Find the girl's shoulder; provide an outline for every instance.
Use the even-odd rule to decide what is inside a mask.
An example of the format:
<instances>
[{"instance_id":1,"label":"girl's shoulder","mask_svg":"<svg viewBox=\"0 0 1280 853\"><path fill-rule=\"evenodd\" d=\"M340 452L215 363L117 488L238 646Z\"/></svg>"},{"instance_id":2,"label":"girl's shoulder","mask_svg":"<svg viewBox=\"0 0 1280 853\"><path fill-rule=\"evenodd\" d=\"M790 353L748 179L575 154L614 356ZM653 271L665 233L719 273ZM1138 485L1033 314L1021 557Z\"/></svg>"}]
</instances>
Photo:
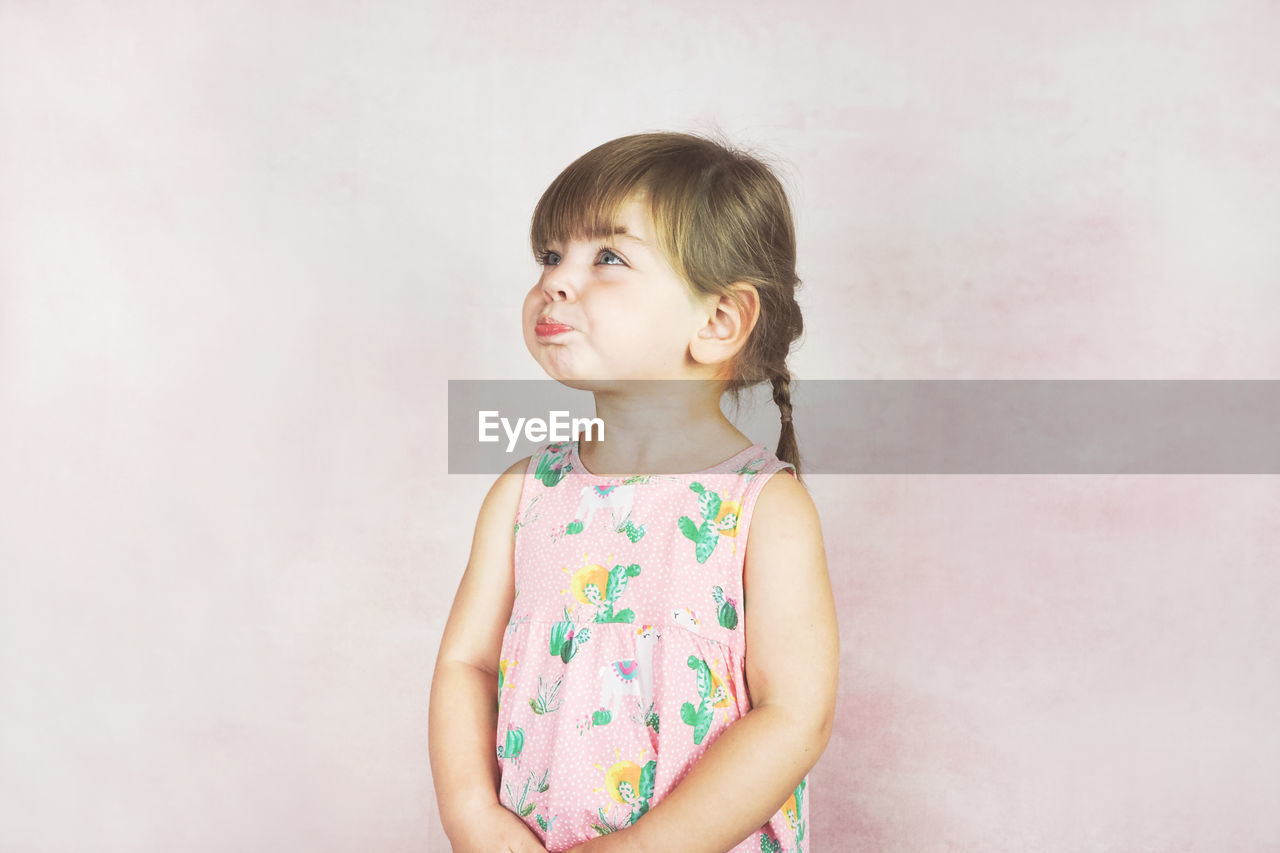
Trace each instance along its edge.
<instances>
[{"instance_id":1,"label":"girl's shoulder","mask_svg":"<svg viewBox=\"0 0 1280 853\"><path fill-rule=\"evenodd\" d=\"M524 486L525 476L536 454L532 454L514 462L498 475L485 498L480 510L479 527L494 529L514 524Z\"/></svg>"},{"instance_id":2,"label":"girl's shoulder","mask_svg":"<svg viewBox=\"0 0 1280 853\"><path fill-rule=\"evenodd\" d=\"M796 478L794 466L789 463L779 461L772 471L775 476L769 476L763 483L756 500L756 514L783 515L795 520L802 516L817 517L817 507L807 487ZM791 476L781 476L785 473Z\"/></svg>"}]
</instances>

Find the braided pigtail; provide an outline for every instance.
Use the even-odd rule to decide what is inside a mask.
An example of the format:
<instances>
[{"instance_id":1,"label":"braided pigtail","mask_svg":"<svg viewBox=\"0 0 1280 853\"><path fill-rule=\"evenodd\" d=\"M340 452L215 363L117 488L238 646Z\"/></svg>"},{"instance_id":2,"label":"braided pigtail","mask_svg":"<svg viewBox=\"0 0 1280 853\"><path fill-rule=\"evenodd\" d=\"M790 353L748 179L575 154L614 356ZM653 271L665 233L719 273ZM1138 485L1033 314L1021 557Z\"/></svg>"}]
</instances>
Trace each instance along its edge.
<instances>
[{"instance_id":1,"label":"braided pigtail","mask_svg":"<svg viewBox=\"0 0 1280 853\"><path fill-rule=\"evenodd\" d=\"M775 453L778 458L795 466L795 472L798 480L801 473L801 462L792 417L792 407L790 395L791 374L784 365L779 373L774 376L771 381L773 391L772 396L780 411L781 427Z\"/></svg>"}]
</instances>

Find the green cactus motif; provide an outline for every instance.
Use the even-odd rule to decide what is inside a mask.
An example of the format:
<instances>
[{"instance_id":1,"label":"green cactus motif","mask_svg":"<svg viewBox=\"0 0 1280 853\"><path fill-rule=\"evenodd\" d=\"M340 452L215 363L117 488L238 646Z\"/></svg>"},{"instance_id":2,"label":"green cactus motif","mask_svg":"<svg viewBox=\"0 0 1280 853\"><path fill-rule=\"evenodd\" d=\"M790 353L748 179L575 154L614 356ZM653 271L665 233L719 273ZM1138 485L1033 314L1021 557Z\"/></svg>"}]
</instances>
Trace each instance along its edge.
<instances>
[{"instance_id":1,"label":"green cactus motif","mask_svg":"<svg viewBox=\"0 0 1280 853\"><path fill-rule=\"evenodd\" d=\"M691 654L687 660L687 664L695 673L698 692L701 698L696 708L691 702L685 702L681 708L681 717L684 722L694 728L694 744L700 745L710 729L715 705L724 701L728 697L724 684L716 684L707 662Z\"/></svg>"},{"instance_id":2,"label":"green cactus motif","mask_svg":"<svg viewBox=\"0 0 1280 853\"><path fill-rule=\"evenodd\" d=\"M718 607L717 615L720 625L725 628L731 630L735 629L738 623L738 614L736 608L736 601L725 597L721 586L717 585L712 589L712 596Z\"/></svg>"},{"instance_id":3,"label":"green cactus motif","mask_svg":"<svg viewBox=\"0 0 1280 853\"><path fill-rule=\"evenodd\" d=\"M796 807L795 815L796 849L797 853L802 850L801 843L805 836L806 822L803 818L804 810L804 792L806 785L806 779L801 779L794 792Z\"/></svg>"},{"instance_id":4,"label":"green cactus motif","mask_svg":"<svg viewBox=\"0 0 1280 853\"><path fill-rule=\"evenodd\" d=\"M632 623L636 615L631 609L615 610L616 602L625 590L630 579L640 576L641 566L635 563L627 565L616 565L607 570L600 564L588 564L573 574L571 590L578 601L596 608L596 613L593 621L599 623Z\"/></svg>"},{"instance_id":5,"label":"green cactus motif","mask_svg":"<svg viewBox=\"0 0 1280 853\"><path fill-rule=\"evenodd\" d=\"M714 491L707 489L699 482L690 483L689 488L699 495L698 504L702 520L700 524L687 516L681 516L678 520L678 525L684 536L695 543L695 555L699 563L705 563L714 550L719 540L721 529L730 529L736 525L737 519L736 513L729 513L724 519L719 519L722 502L720 495Z\"/></svg>"},{"instance_id":6,"label":"green cactus motif","mask_svg":"<svg viewBox=\"0 0 1280 853\"><path fill-rule=\"evenodd\" d=\"M596 623L633 623L635 615L630 608L615 612L614 606L618 597L623 593L630 578L637 577L641 572L640 564L632 564L625 566L619 564L614 566L609 572L604 599L597 611L595 619Z\"/></svg>"},{"instance_id":7,"label":"green cactus motif","mask_svg":"<svg viewBox=\"0 0 1280 853\"><path fill-rule=\"evenodd\" d=\"M638 783L638 790L633 789L630 782L622 782L619 787L619 793L624 804L631 806L632 810L626 818L615 820L611 814L613 806L608 814L603 808L597 810L599 821L591 824L592 829L600 836L616 832L633 824L650 810L650 801L653 797L656 772L656 759L651 759L642 767Z\"/></svg>"},{"instance_id":8,"label":"green cactus motif","mask_svg":"<svg viewBox=\"0 0 1280 853\"><path fill-rule=\"evenodd\" d=\"M518 534L521 527L531 524L537 520L540 516L534 509L542 495L538 495L533 498L515 523L513 530L513 534Z\"/></svg>"},{"instance_id":9,"label":"green cactus motif","mask_svg":"<svg viewBox=\"0 0 1280 853\"><path fill-rule=\"evenodd\" d=\"M545 793L550 787L548 780L549 772L549 767L535 784L535 775L531 772L525 780L519 798L515 796L509 782L504 784L506 799L505 805L512 811L523 818L528 816L536 810L538 804L528 799L532 784L536 793ZM555 817L549 822L540 815L535 815L539 824L544 830L548 830Z\"/></svg>"},{"instance_id":10,"label":"green cactus motif","mask_svg":"<svg viewBox=\"0 0 1280 853\"><path fill-rule=\"evenodd\" d=\"M553 445L541 457L535 470L535 477L549 487L555 487L571 469L568 460L568 449L566 445Z\"/></svg>"},{"instance_id":11,"label":"green cactus motif","mask_svg":"<svg viewBox=\"0 0 1280 853\"><path fill-rule=\"evenodd\" d=\"M505 739L505 744L497 747L497 754L498 758L517 762L519 757L523 750L525 736L523 728L509 726Z\"/></svg>"},{"instance_id":12,"label":"green cactus motif","mask_svg":"<svg viewBox=\"0 0 1280 853\"><path fill-rule=\"evenodd\" d=\"M654 782L656 774L656 760L651 759L642 767L638 796L633 804L633 809L629 823L633 824L650 809L650 801L654 792ZM630 797L627 802L631 802Z\"/></svg>"},{"instance_id":13,"label":"green cactus motif","mask_svg":"<svg viewBox=\"0 0 1280 853\"><path fill-rule=\"evenodd\" d=\"M507 625L506 633L511 634L529 619L529 614L525 613L518 617L513 614ZM518 599L519 593L518 587L515 594Z\"/></svg>"},{"instance_id":14,"label":"green cactus motif","mask_svg":"<svg viewBox=\"0 0 1280 853\"><path fill-rule=\"evenodd\" d=\"M761 831L760 840L761 853L802 853L803 849L802 843L806 834L806 822L803 817L804 813L804 793L807 779L802 779L783 805L781 811L788 827L794 834L795 848L784 848L780 840L772 836L771 830Z\"/></svg>"},{"instance_id":15,"label":"green cactus motif","mask_svg":"<svg viewBox=\"0 0 1280 853\"><path fill-rule=\"evenodd\" d=\"M629 515L614 531L624 533L632 543L638 542L644 535L646 531L644 525L635 525Z\"/></svg>"},{"instance_id":16,"label":"green cactus motif","mask_svg":"<svg viewBox=\"0 0 1280 853\"><path fill-rule=\"evenodd\" d=\"M600 836L610 834L626 827L627 824L615 821L607 814L603 808L598 808L597 813L600 821L591 823L591 828Z\"/></svg>"},{"instance_id":17,"label":"green cactus motif","mask_svg":"<svg viewBox=\"0 0 1280 853\"><path fill-rule=\"evenodd\" d=\"M562 703L562 697L558 696L562 683L563 676L557 678L549 687L545 686L543 677L539 675L538 680L537 694L529 699L529 704L533 712L538 715L542 715L553 712L559 709Z\"/></svg>"},{"instance_id":18,"label":"green cactus motif","mask_svg":"<svg viewBox=\"0 0 1280 853\"><path fill-rule=\"evenodd\" d=\"M637 725L652 728L655 734L659 734L660 718L656 710L656 702L650 702L647 708L638 708L631 714L631 721Z\"/></svg>"},{"instance_id":19,"label":"green cactus motif","mask_svg":"<svg viewBox=\"0 0 1280 853\"><path fill-rule=\"evenodd\" d=\"M588 641L590 634L589 628L585 627L578 629L573 621L567 608L565 608L562 620L551 627L549 646L549 653L553 656L559 656L566 665L573 657L580 646Z\"/></svg>"}]
</instances>

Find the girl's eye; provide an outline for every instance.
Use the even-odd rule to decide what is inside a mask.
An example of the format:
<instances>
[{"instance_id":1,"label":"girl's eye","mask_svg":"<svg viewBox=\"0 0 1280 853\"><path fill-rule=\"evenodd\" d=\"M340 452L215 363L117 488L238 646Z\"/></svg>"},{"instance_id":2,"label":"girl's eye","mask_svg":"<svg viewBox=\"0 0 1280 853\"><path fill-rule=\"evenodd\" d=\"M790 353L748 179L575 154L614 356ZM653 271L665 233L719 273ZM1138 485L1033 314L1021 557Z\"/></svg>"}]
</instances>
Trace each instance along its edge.
<instances>
[{"instance_id":1,"label":"girl's eye","mask_svg":"<svg viewBox=\"0 0 1280 853\"><path fill-rule=\"evenodd\" d=\"M560 257L556 252L549 250L542 250L535 253L535 258L538 264L545 266L551 266L558 265ZM626 265L625 261L611 250L602 248L598 256L605 265Z\"/></svg>"}]
</instances>

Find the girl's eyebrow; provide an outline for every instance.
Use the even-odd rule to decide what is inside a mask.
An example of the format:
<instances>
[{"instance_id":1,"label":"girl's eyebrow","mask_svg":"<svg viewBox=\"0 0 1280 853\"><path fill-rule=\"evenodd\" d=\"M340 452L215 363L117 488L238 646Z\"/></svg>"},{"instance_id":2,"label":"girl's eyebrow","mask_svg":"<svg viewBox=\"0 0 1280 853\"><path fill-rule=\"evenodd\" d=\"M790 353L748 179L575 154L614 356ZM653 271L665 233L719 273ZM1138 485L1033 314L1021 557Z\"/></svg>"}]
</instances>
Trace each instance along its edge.
<instances>
[{"instance_id":1,"label":"girl's eyebrow","mask_svg":"<svg viewBox=\"0 0 1280 853\"><path fill-rule=\"evenodd\" d=\"M625 237L643 246L647 246L648 244L645 240L633 234L628 233L626 227L622 225L615 225L614 228L613 236Z\"/></svg>"}]
</instances>

